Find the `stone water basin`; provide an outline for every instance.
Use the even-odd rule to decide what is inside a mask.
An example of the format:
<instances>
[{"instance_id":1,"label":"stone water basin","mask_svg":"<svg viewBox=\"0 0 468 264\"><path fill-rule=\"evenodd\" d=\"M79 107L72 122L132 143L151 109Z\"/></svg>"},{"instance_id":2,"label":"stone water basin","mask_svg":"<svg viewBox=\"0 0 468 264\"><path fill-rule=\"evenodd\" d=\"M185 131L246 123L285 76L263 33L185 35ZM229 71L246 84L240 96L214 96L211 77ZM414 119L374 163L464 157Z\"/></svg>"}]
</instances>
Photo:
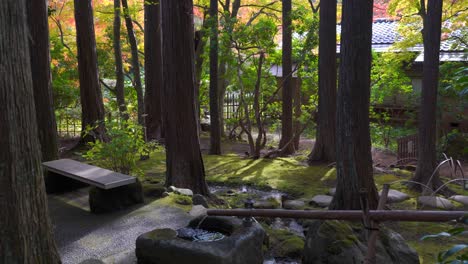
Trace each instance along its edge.
<instances>
[{"instance_id":1,"label":"stone water basin","mask_svg":"<svg viewBox=\"0 0 468 264\"><path fill-rule=\"evenodd\" d=\"M192 263L217 264L263 264L263 258L262 247L265 236L265 233L262 227L257 223L253 223L249 226L244 224L242 220L234 217L219 217L209 216L207 217L200 217L191 221L187 227L178 230L168 229L157 229L139 236L136 242L136 255L140 264L169 264Z\"/></svg>"}]
</instances>

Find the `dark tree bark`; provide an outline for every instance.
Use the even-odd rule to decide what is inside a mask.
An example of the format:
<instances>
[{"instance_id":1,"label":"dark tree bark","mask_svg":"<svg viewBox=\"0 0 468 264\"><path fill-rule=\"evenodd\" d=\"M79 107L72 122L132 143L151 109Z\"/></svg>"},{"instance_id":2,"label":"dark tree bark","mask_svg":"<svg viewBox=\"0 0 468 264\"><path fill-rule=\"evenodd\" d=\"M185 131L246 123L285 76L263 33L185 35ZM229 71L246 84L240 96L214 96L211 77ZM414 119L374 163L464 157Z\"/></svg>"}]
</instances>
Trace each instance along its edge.
<instances>
[{"instance_id":1,"label":"dark tree bark","mask_svg":"<svg viewBox=\"0 0 468 264\"><path fill-rule=\"evenodd\" d=\"M38 127L38 133L42 156L42 161L48 161L58 159L58 151L57 128L53 104L51 80L50 65L49 44L48 11L46 1L27 1L27 13L28 25L30 34L29 45L31 57L31 67L34 95L34 100L36 108L36 116Z\"/></svg>"},{"instance_id":2,"label":"dark tree bark","mask_svg":"<svg viewBox=\"0 0 468 264\"><path fill-rule=\"evenodd\" d=\"M0 2L0 70L0 161L0 263L61 263L54 241L48 211L41 161L40 143L38 139L38 134L31 67L31 62L29 42L30 34L27 27L28 22L26 16L26 0L5 0ZM43 18L44 7L35 10L35 15ZM37 29L32 29L31 33L36 34ZM42 21L38 26L43 25Z\"/></svg>"},{"instance_id":3,"label":"dark tree bark","mask_svg":"<svg viewBox=\"0 0 468 264\"><path fill-rule=\"evenodd\" d=\"M206 25L204 18L202 29L195 32L195 36L194 40L195 46L195 95L196 115L199 121L201 116L201 110L199 98L200 93L201 81L201 77L203 70L204 58L203 54L206 43L206 39L205 35ZM198 132L202 131L201 130L201 125L198 121Z\"/></svg>"},{"instance_id":4,"label":"dark tree bark","mask_svg":"<svg viewBox=\"0 0 468 264\"><path fill-rule=\"evenodd\" d=\"M293 95L292 78L292 39L291 16L291 0L283 0L282 3L282 53L282 76L283 80L282 95L282 130L279 148L285 147L288 142L290 142L293 137L293 122L292 99ZM290 144L283 150L283 155L289 155L294 153L294 144Z\"/></svg>"},{"instance_id":5,"label":"dark tree bark","mask_svg":"<svg viewBox=\"0 0 468 264\"><path fill-rule=\"evenodd\" d=\"M312 151L309 156L308 162L310 163L315 161L328 162L336 161L336 131L336 54L336 14L337 10L336 1L323 1L320 8L319 41L319 64L318 68L319 76L319 96L317 121L316 140Z\"/></svg>"},{"instance_id":6,"label":"dark tree bark","mask_svg":"<svg viewBox=\"0 0 468 264\"><path fill-rule=\"evenodd\" d=\"M167 168L166 185L172 185L191 189L196 193L204 195L210 195L205 180L205 174L197 130L197 122L194 93L195 89L194 66L194 51L193 4L192 0L162 0L161 5L163 40L163 92L163 100L164 123L166 139L166 164Z\"/></svg>"},{"instance_id":7,"label":"dark tree bark","mask_svg":"<svg viewBox=\"0 0 468 264\"><path fill-rule=\"evenodd\" d=\"M301 88L302 82L301 78L297 77L293 82L294 92L294 100L293 104L294 108L294 120L293 125L294 137L294 141L293 145L295 150L298 150L299 148L301 133L302 129L302 125L300 121L300 118L302 114L302 95Z\"/></svg>"},{"instance_id":8,"label":"dark tree bark","mask_svg":"<svg viewBox=\"0 0 468 264\"><path fill-rule=\"evenodd\" d=\"M132 70L134 78L133 77L133 82L137 97L137 101L138 105L137 107L138 123L142 126L144 126L144 120L143 116L145 107L144 104L143 90L142 87L140 69L138 54L138 50L137 41L134 32L132 19L129 12L127 0L122 0L122 5L124 13L125 22L127 30L128 38L131 50L131 58Z\"/></svg>"},{"instance_id":9,"label":"dark tree bark","mask_svg":"<svg viewBox=\"0 0 468 264\"><path fill-rule=\"evenodd\" d=\"M346 209L353 210L360 209L360 191L366 191L369 208L373 209L377 207L378 195L373 177L369 123L370 77L371 61L371 46L373 1L365 0L349 0L343 2L342 15L341 47L340 52L341 57L339 81L337 112L337 190L329 209Z\"/></svg>"},{"instance_id":10,"label":"dark tree bark","mask_svg":"<svg viewBox=\"0 0 468 264\"><path fill-rule=\"evenodd\" d=\"M424 9L424 1L422 1L422 15L424 24L423 35L424 52L423 73L423 82L419 117L418 138L419 136L418 149L418 161L416 173L412 180L423 184L427 184L431 189L436 189L442 185L441 179L437 176L433 178L431 182L428 182L437 165L436 150L436 118L437 96L439 73L439 58L441 31L442 7L442 0L429 0L426 13ZM421 186L415 185L414 188L420 191L423 190Z\"/></svg>"},{"instance_id":11,"label":"dark tree bark","mask_svg":"<svg viewBox=\"0 0 468 264\"><path fill-rule=\"evenodd\" d=\"M119 111L122 118L126 120L128 119L128 115L126 105L124 93L124 75L122 57L121 45L120 41L121 35L121 17L120 19L121 11L120 0L114 0L114 11L113 34L113 41L114 53L116 69L115 68L116 76L116 85L115 89L117 102L119 107Z\"/></svg>"},{"instance_id":12,"label":"dark tree bark","mask_svg":"<svg viewBox=\"0 0 468 264\"><path fill-rule=\"evenodd\" d=\"M160 0L154 0L152 1L145 1L144 11L145 13L145 91L145 104L147 137L148 140L159 140L163 137L162 124L161 94L162 84L162 44L161 17Z\"/></svg>"},{"instance_id":13,"label":"dark tree bark","mask_svg":"<svg viewBox=\"0 0 468 264\"><path fill-rule=\"evenodd\" d=\"M210 18L210 64L210 82L209 89L210 111L210 154L217 155L221 155L221 132L219 112L218 85L218 0L210 0L210 8L209 12Z\"/></svg>"},{"instance_id":14,"label":"dark tree bark","mask_svg":"<svg viewBox=\"0 0 468 264\"><path fill-rule=\"evenodd\" d=\"M82 131L83 131L81 143L93 141L96 139L105 140L104 109L101 90L100 90L97 62L96 44L94 26L92 5L90 0L74 0L76 32L78 55L78 65L80 88L80 96L82 111ZM88 126L93 127L92 134L84 134Z\"/></svg>"}]
</instances>

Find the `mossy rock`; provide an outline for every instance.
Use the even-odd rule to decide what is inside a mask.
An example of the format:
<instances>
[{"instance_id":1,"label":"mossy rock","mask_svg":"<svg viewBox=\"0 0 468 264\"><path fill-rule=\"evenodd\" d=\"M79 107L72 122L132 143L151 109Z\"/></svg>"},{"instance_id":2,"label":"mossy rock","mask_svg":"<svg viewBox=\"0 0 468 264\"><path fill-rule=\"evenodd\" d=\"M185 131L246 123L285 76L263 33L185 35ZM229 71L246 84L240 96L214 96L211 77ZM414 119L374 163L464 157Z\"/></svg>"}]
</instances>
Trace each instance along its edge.
<instances>
[{"instance_id":1,"label":"mossy rock","mask_svg":"<svg viewBox=\"0 0 468 264\"><path fill-rule=\"evenodd\" d=\"M192 201L191 197L183 195L176 194L175 193L174 198L175 203L182 205L192 205Z\"/></svg>"},{"instance_id":2,"label":"mossy rock","mask_svg":"<svg viewBox=\"0 0 468 264\"><path fill-rule=\"evenodd\" d=\"M265 227L268 237L268 246L270 250L272 255L277 258L287 258L298 259L302 257L302 253L304 248L304 238L296 235L286 230L278 229L274 229L267 227Z\"/></svg>"}]
</instances>

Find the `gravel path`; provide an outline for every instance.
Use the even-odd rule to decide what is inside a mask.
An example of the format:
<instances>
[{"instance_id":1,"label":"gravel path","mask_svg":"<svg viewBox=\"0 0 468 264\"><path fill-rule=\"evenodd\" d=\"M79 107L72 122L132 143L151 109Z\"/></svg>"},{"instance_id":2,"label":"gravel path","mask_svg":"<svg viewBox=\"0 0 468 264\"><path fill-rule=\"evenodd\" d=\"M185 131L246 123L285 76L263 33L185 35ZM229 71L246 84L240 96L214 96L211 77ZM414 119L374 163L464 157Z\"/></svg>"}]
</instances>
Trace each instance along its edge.
<instances>
[{"instance_id":1,"label":"gravel path","mask_svg":"<svg viewBox=\"0 0 468 264\"><path fill-rule=\"evenodd\" d=\"M158 205L156 202L133 207L125 210L110 214L94 215L84 208L72 204L56 196L49 196L49 210L54 227L55 238L63 264L75 264L90 259L100 259L107 263L137 263L134 252L136 239L139 235L157 228L172 228L177 229L186 225L190 219L189 215L180 209Z\"/></svg>"}]
</instances>

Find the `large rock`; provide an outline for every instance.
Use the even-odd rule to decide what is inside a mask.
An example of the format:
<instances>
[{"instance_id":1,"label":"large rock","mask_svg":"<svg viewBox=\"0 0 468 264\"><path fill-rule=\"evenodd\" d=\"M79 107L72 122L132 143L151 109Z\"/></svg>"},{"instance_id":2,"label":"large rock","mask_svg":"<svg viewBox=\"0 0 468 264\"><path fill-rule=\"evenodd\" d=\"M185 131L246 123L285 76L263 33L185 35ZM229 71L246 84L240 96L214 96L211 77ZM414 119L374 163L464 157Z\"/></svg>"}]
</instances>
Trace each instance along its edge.
<instances>
[{"instance_id":1,"label":"large rock","mask_svg":"<svg viewBox=\"0 0 468 264\"><path fill-rule=\"evenodd\" d=\"M195 205L201 205L208 209L209 206L207 200L204 196L199 194L194 194L192 198L192 204Z\"/></svg>"},{"instance_id":2,"label":"large rock","mask_svg":"<svg viewBox=\"0 0 468 264\"><path fill-rule=\"evenodd\" d=\"M196 218L197 217L203 216L207 215L207 208L201 205L194 205L191 210L190 209L189 215Z\"/></svg>"},{"instance_id":3,"label":"large rock","mask_svg":"<svg viewBox=\"0 0 468 264\"><path fill-rule=\"evenodd\" d=\"M322 264L363 263L367 252L367 244L366 233L362 227L352 226L346 222L333 220L335 221L312 221L309 226L304 249L303 264ZM419 258L417 253L405 243L404 239L397 233L382 227L376 247L376 263L395 264L403 263L408 264L419 263Z\"/></svg>"},{"instance_id":4,"label":"large rock","mask_svg":"<svg viewBox=\"0 0 468 264\"><path fill-rule=\"evenodd\" d=\"M136 255L140 264L171 264L192 263L215 264L262 264L263 260L262 247L265 235L265 232L259 224L254 224L247 227L243 226L242 221L236 218L226 217L214 217L209 216L195 219L190 222L189 227L193 228L198 226L205 230L215 231L227 234L227 236L221 240L209 242L194 242L177 237L177 232L170 229L158 229L139 236L136 242Z\"/></svg>"},{"instance_id":5,"label":"large rock","mask_svg":"<svg viewBox=\"0 0 468 264\"><path fill-rule=\"evenodd\" d=\"M282 206L284 209L297 210L301 209L305 206L305 202L300 200L285 200L284 202L283 200Z\"/></svg>"},{"instance_id":6,"label":"large rock","mask_svg":"<svg viewBox=\"0 0 468 264\"><path fill-rule=\"evenodd\" d=\"M136 183L135 183L106 190L100 188L94 187L90 190L89 199L90 209L92 213L105 213L120 210L129 206L140 203L144 202L142 187L140 181L137 179Z\"/></svg>"},{"instance_id":7,"label":"large rock","mask_svg":"<svg viewBox=\"0 0 468 264\"><path fill-rule=\"evenodd\" d=\"M418 197L418 203L419 207L427 207L439 209L449 210L453 210L455 207L449 200L441 197L433 196L422 196Z\"/></svg>"},{"instance_id":8,"label":"large rock","mask_svg":"<svg viewBox=\"0 0 468 264\"><path fill-rule=\"evenodd\" d=\"M468 206L468 196L460 195L453 195L455 196L451 196L450 199L460 203L466 206Z\"/></svg>"},{"instance_id":9,"label":"large rock","mask_svg":"<svg viewBox=\"0 0 468 264\"><path fill-rule=\"evenodd\" d=\"M189 196L193 196L193 191L189 189L183 188L179 188L172 186L171 185L168 189L168 191L173 192L177 194L179 194Z\"/></svg>"},{"instance_id":10,"label":"large rock","mask_svg":"<svg viewBox=\"0 0 468 264\"><path fill-rule=\"evenodd\" d=\"M387 199L387 203L399 203L404 201L410 198L411 197L407 194L396 190L390 189L388 193ZM380 196L382 192L380 190L379 194Z\"/></svg>"},{"instance_id":11,"label":"large rock","mask_svg":"<svg viewBox=\"0 0 468 264\"><path fill-rule=\"evenodd\" d=\"M309 203L312 205L315 205L321 207L328 207L330 204L333 198L333 196L325 195L317 195L313 197Z\"/></svg>"}]
</instances>

